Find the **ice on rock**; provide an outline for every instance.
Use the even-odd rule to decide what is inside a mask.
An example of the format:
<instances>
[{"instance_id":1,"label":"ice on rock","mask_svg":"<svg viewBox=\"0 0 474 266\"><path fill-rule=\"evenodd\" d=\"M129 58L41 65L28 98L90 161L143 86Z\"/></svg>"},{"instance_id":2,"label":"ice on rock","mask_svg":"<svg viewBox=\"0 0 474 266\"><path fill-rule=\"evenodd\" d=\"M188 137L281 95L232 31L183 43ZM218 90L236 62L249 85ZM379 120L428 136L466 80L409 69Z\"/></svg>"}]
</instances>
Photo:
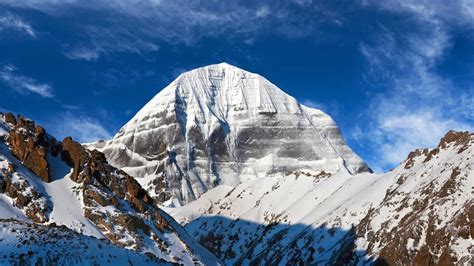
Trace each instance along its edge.
<instances>
[{"instance_id":1,"label":"ice on rock","mask_svg":"<svg viewBox=\"0 0 474 266\"><path fill-rule=\"evenodd\" d=\"M225 63L200 68L184 73L162 90L137 113L115 136L112 140L91 144L105 153L110 163L137 177L139 181L151 194L167 205L181 205L196 199L203 193L217 185L235 185L243 181L267 176L280 175L286 172L301 169L311 169L317 171L355 173L369 171L367 166L345 143L336 124L328 115L319 110L304 106L262 76L238 68Z\"/></svg>"}]
</instances>

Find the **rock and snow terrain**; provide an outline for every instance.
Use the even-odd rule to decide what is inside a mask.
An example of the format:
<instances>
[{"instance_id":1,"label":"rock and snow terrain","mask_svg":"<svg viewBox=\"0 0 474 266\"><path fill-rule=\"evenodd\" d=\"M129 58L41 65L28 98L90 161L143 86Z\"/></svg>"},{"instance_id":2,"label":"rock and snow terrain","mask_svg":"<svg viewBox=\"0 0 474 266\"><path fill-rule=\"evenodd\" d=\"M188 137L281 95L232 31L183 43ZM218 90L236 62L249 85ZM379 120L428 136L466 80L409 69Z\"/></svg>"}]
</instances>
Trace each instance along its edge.
<instances>
[{"instance_id":1,"label":"rock and snow terrain","mask_svg":"<svg viewBox=\"0 0 474 266\"><path fill-rule=\"evenodd\" d=\"M321 111L304 106L259 75L222 63L192 70L181 75L152 99L110 140L82 145L69 138L59 142L30 120L8 114L0 116L0 264L129 264L139 265L159 263L249 265L363 265L367 264L396 265L474 265L474 133L449 131L436 148L413 151L398 167L384 174L375 174L345 143L334 121Z\"/></svg>"},{"instance_id":2,"label":"rock and snow terrain","mask_svg":"<svg viewBox=\"0 0 474 266\"><path fill-rule=\"evenodd\" d=\"M129 250L125 250L108 242L78 233L66 227L49 226L36 224L10 219L0 219L0 261L2 265L119 265L127 262L133 265L148 265L159 264L167 265L166 261L148 257L143 254Z\"/></svg>"},{"instance_id":3,"label":"rock and snow terrain","mask_svg":"<svg viewBox=\"0 0 474 266\"><path fill-rule=\"evenodd\" d=\"M303 106L262 76L248 72L225 63L200 68L184 73L160 92L137 113L116 135L112 140L99 142L91 145L104 153L111 164L134 176L151 195L167 206L180 206L196 199L208 190L218 185L228 185L233 186L243 181L266 177L300 169L312 169L316 171L357 173L371 171L368 167L344 142L337 126L329 116L319 110Z\"/></svg>"},{"instance_id":4,"label":"rock and snow terrain","mask_svg":"<svg viewBox=\"0 0 474 266\"><path fill-rule=\"evenodd\" d=\"M199 199L180 208L170 209L170 213L197 239L228 264L284 264L308 263L321 265L347 263L352 264L365 264L375 262L383 262L393 265L427 265L432 263L442 265L458 264L467 265L474 263L474 159L474 134L466 132L448 132L435 149L418 150L411 153L406 161L390 172L383 174L366 173L353 175L343 172L332 174L307 170L292 172L280 177L267 177L243 182L236 186L219 186L202 195Z\"/></svg>"},{"instance_id":5,"label":"rock and snow terrain","mask_svg":"<svg viewBox=\"0 0 474 266\"><path fill-rule=\"evenodd\" d=\"M62 142L58 142L43 129L32 121L19 116L15 118L12 114L0 115L0 218L10 220L1 222L3 227L0 237L0 264L13 262L30 264L49 265L53 262L69 264L86 264L119 261L126 263L128 258L137 264L164 262L191 264L218 264L218 260L208 251L195 242L180 225L158 207L134 178L108 164L103 154L97 151L91 151L69 138L65 138ZM71 251L66 247L61 247L58 238L71 239ZM102 252L93 248L102 244L105 248ZM74 246L85 251L82 258ZM37 239L35 231L44 234ZM31 224L33 222L49 226L39 226ZM47 247L55 249L46 254ZM84 250L84 246L88 246L89 250ZM118 255L120 249L124 253Z\"/></svg>"}]
</instances>

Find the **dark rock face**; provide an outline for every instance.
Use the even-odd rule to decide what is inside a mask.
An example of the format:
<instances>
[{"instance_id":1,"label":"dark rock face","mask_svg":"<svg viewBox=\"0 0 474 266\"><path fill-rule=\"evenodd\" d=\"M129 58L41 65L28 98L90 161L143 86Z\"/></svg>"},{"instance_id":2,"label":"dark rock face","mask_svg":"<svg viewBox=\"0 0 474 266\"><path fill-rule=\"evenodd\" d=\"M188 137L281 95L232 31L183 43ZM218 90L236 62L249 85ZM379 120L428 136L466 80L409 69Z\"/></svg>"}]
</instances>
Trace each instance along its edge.
<instances>
[{"instance_id":1,"label":"dark rock face","mask_svg":"<svg viewBox=\"0 0 474 266\"><path fill-rule=\"evenodd\" d=\"M50 166L47 160L47 156L46 155L49 147L56 146L55 140L51 143L43 127L34 125L36 124L32 121L19 116L16 118L10 113L5 114L5 120L14 126L9 132L8 143L14 156L18 158L25 166L38 176L45 182L50 182Z\"/></svg>"}]
</instances>

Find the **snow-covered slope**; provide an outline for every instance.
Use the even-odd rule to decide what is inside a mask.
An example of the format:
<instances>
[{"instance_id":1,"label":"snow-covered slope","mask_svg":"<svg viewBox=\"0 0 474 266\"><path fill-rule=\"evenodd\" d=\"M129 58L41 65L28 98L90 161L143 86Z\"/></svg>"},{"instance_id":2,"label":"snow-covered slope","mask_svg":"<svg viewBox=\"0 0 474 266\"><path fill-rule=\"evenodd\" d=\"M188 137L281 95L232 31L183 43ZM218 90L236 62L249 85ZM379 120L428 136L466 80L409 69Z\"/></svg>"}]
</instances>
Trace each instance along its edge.
<instances>
[{"instance_id":1,"label":"snow-covered slope","mask_svg":"<svg viewBox=\"0 0 474 266\"><path fill-rule=\"evenodd\" d=\"M302 169L310 169L334 173L342 171L350 173L367 172L369 168L345 143L336 124L329 116L319 110L303 106L262 76L248 72L225 63L200 68L184 73L160 92L137 113L116 135L112 140L99 142L91 145L103 152L112 164L139 178L138 181L147 189L150 194L166 205L178 206L196 199L209 189L219 185L227 185L234 186L240 182Z\"/></svg>"},{"instance_id":2,"label":"snow-covered slope","mask_svg":"<svg viewBox=\"0 0 474 266\"><path fill-rule=\"evenodd\" d=\"M128 250L123 249L113 245L109 242L92 237L80 234L66 227L61 227L41 225L12 219L0 219L0 265L125 265L124 263L131 265L171 265L171 263Z\"/></svg>"},{"instance_id":3,"label":"snow-covered slope","mask_svg":"<svg viewBox=\"0 0 474 266\"><path fill-rule=\"evenodd\" d=\"M474 134L466 132L449 132L435 149L418 150L410 154L407 160L395 169L385 174L364 173L356 175L341 172L334 174L316 171L296 171L280 177L272 176L246 181L236 186L219 186L202 195L199 199L182 207L167 210L198 240L228 264L312 264L371 263L377 260L392 265L427 265L431 263L446 265L453 263L468 265L474 264L474 215L474 200L473 196L474 178Z\"/></svg>"},{"instance_id":4,"label":"snow-covered slope","mask_svg":"<svg viewBox=\"0 0 474 266\"><path fill-rule=\"evenodd\" d=\"M32 228L43 234L30 248L35 252L35 258L24 255L26 264L33 264L40 257L47 261L39 265L50 265L51 259L66 264L92 264L109 260L121 264L127 264L127 257L134 261L151 263L166 262L193 264L218 265L218 261L211 253L201 246L172 218L157 206L135 180L124 172L109 165L101 152L87 150L78 143L69 138L59 142L45 132L43 128L22 117L15 117L10 114L4 115L0 113L0 199L0 218L29 222L26 224L15 222L3 224L6 229L0 232L0 255L13 254L16 261L25 249L15 251L16 243L21 240L33 238L29 233L25 235L16 233L12 228ZM98 245L100 239L109 239L109 244L103 254L93 249L80 259L78 250L70 250L55 243L58 231L57 226L63 226L69 229L64 234L65 239L71 239L73 248L90 244L91 249ZM121 251L125 253L115 258L92 257L96 255L113 256ZM47 225L53 228L29 226L31 222ZM133 250L148 256L140 256L126 250ZM7 240L1 240L5 234L9 235ZM71 255L63 259L59 254ZM47 248L55 249L47 254ZM95 237L95 241L85 236ZM41 177L34 173L43 173ZM72 235L71 230L77 233ZM112 248L111 243L117 246Z\"/></svg>"}]
</instances>

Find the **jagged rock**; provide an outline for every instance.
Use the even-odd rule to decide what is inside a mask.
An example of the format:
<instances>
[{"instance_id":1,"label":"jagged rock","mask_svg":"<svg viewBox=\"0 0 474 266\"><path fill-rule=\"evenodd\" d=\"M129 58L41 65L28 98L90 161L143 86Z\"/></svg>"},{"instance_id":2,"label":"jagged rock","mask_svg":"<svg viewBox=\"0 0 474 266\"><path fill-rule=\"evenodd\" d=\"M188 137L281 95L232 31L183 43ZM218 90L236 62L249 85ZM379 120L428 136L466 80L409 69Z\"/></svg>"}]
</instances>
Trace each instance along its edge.
<instances>
[{"instance_id":1,"label":"jagged rock","mask_svg":"<svg viewBox=\"0 0 474 266\"><path fill-rule=\"evenodd\" d=\"M458 154L459 153L460 153L464 151L464 150L468 148L472 140L472 137L474 134L467 131L462 132L450 131L441 139L441 140L438 146L438 148L446 148L449 144L453 143L454 145L459 146Z\"/></svg>"},{"instance_id":2,"label":"jagged rock","mask_svg":"<svg viewBox=\"0 0 474 266\"><path fill-rule=\"evenodd\" d=\"M34 187L30 185L28 181L19 176L13 177L13 172L9 172L5 173L0 173L0 186L4 187L1 190L9 196L12 200L15 206L23 210L28 217L33 221L39 223L43 223L49 220L48 219L47 214L52 210L51 205L48 200L41 192L37 191Z\"/></svg>"},{"instance_id":3,"label":"jagged rock","mask_svg":"<svg viewBox=\"0 0 474 266\"><path fill-rule=\"evenodd\" d=\"M29 169L38 176L45 182L50 182L50 167L47 160L46 151L48 142L44 128L40 126L36 126L34 122L19 116L15 123L13 123L15 117L10 113L5 114L5 120L9 119L15 126L10 130L8 140L12 153L16 157Z\"/></svg>"},{"instance_id":4,"label":"jagged rock","mask_svg":"<svg viewBox=\"0 0 474 266\"><path fill-rule=\"evenodd\" d=\"M16 126L17 121L16 120L15 116L10 112L9 112L5 114L5 121L8 123L13 124L11 125Z\"/></svg>"},{"instance_id":5,"label":"jagged rock","mask_svg":"<svg viewBox=\"0 0 474 266\"><path fill-rule=\"evenodd\" d=\"M71 175L71 179L76 182L80 182L84 181L79 177L79 174L83 169L85 163L88 159L88 154L85 149L80 143L73 141L71 137L66 137L61 143L61 159L67 163L67 164L73 168L73 171Z\"/></svg>"},{"instance_id":6,"label":"jagged rock","mask_svg":"<svg viewBox=\"0 0 474 266\"><path fill-rule=\"evenodd\" d=\"M115 168L108 164L104 154L96 150L89 151L79 143L67 136L61 144L62 149L61 156L63 160L73 167L73 172L71 175L71 179L76 182L83 182L86 186L90 184L96 187L105 187L113 191L118 197L123 198L129 201L135 209L142 213L146 211L146 205L151 205L153 202L146 192L135 179L127 174L123 171ZM86 191L90 197L100 200L102 204L109 204L109 200L101 198L96 192L87 192L87 188Z\"/></svg>"},{"instance_id":7,"label":"jagged rock","mask_svg":"<svg viewBox=\"0 0 474 266\"><path fill-rule=\"evenodd\" d=\"M142 231L149 235L153 230L151 226L154 226L161 231L167 230L169 224L165 218L161 215L161 211L155 206L153 200L135 179L123 171L108 164L104 154L96 150L88 150L79 143L69 137L64 139L61 145L61 158L73 168L73 172L70 177L74 182L83 183L83 200L85 207L85 216L103 231L111 241L119 245L126 247L133 247L138 250L141 248L141 241L138 233ZM121 199L127 201L134 210L143 215L153 218L154 225L151 225L146 222L147 218L128 213L127 208L120 203ZM117 211L112 213L103 210L99 207L114 206ZM130 236L135 240L130 242ZM125 243L122 241L128 239Z\"/></svg>"}]
</instances>

